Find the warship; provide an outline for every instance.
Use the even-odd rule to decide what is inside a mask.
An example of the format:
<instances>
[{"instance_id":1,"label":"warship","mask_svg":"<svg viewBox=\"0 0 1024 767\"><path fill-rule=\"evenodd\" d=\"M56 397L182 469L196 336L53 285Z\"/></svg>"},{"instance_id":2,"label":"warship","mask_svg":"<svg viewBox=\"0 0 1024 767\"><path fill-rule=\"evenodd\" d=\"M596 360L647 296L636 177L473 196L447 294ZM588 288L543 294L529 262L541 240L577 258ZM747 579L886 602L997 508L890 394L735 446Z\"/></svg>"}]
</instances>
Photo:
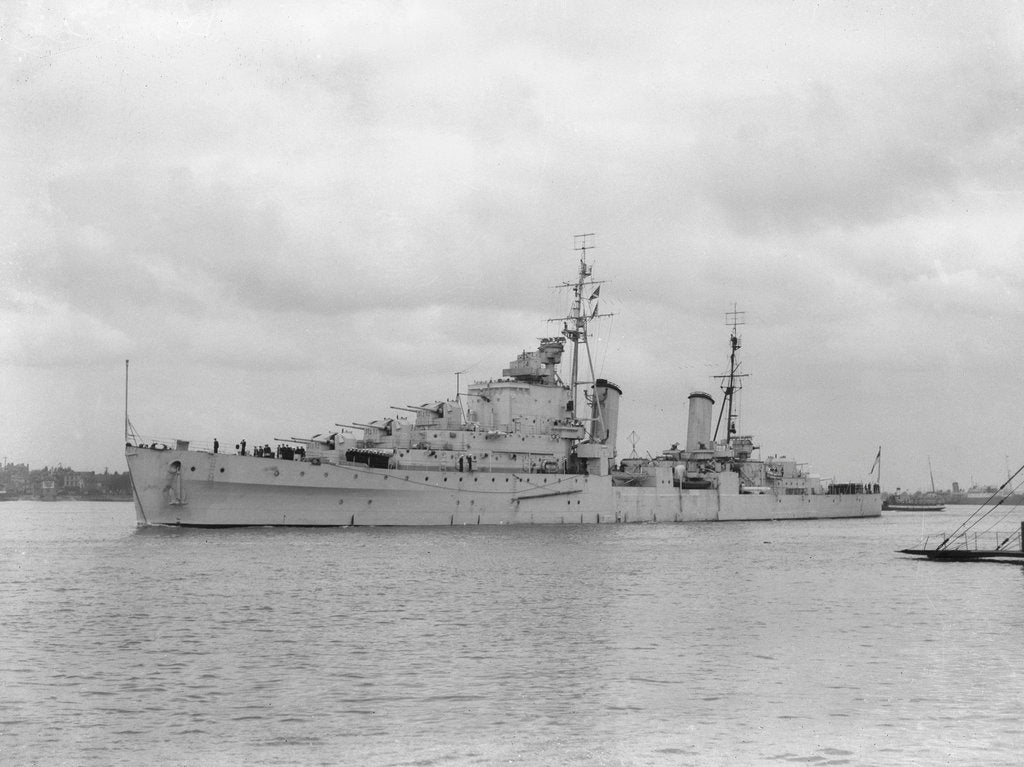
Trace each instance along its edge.
<instances>
[{"instance_id":1,"label":"warship","mask_svg":"<svg viewBox=\"0 0 1024 767\"><path fill-rule=\"evenodd\" d=\"M795 460L773 457L761 459L753 437L737 434L734 396L742 381L737 354L740 343L734 306L729 371L720 377L723 397L716 423L713 396L700 390L689 394L685 446L676 443L656 457L617 459L616 444L621 387L593 373L589 327L598 316L601 282L593 279L587 235L575 249L582 252L575 279L557 286L571 292L570 309L559 321L561 334L541 339L535 350L521 352L497 378L470 383L454 397L394 408L399 414L363 423L335 424L327 432L308 438L277 438L275 447L247 448L243 442L233 454L183 439L157 440L140 437L128 418L126 361L125 412L126 453L138 524L207 527L250 526L384 526L634 523L875 517L881 515L881 497L877 485L827 482L803 469ZM565 354L569 354L567 380L559 371Z\"/></svg>"}]
</instances>

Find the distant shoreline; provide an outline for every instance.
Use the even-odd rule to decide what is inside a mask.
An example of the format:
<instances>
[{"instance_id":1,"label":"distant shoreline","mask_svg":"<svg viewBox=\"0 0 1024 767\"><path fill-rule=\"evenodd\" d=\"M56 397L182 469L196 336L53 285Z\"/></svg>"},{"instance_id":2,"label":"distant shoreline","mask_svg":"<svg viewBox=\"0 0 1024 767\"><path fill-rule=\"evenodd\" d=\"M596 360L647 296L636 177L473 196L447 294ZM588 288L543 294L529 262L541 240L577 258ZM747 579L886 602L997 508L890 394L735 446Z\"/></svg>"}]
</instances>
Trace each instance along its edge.
<instances>
[{"instance_id":1,"label":"distant shoreline","mask_svg":"<svg viewBox=\"0 0 1024 767\"><path fill-rule=\"evenodd\" d=\"M66 502L119 502L130 503L133 499L129 496L91 496L87 497L63 496L59 496L51 498L45 498L30 496L15 496L13 497L3 497L1 502L29 501L43 503Z\"/></svg>"}]
</instances>

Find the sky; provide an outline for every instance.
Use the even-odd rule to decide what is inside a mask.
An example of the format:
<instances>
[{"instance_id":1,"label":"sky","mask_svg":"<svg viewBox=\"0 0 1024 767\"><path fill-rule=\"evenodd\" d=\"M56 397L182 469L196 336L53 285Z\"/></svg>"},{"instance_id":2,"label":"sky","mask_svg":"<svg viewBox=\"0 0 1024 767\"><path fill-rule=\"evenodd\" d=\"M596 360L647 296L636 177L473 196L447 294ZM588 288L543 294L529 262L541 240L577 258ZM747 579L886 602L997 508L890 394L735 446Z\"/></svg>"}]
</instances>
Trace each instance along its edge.
<instances>
[{"instance_id":1,"label":"sky","mask_svg":"<svg viewBox=\"0 0 1024 767\"><path fill-rule=\"evenodd\" d=\"M138 2L13 2L0 12L0 452L7 461L123 472L125 388L132 425L146 439L258 444L394 415L390 408L454 396L457 383L496 377L517 354L556 332L571 296L552 288L576 276L575 233L594 233L593 264L607 318L594 325L596 373L622 387L618 454L656 455L685 436L688 393L707 390L719 405L729 350L728 310L743 311L739 432L754 434L763 455L787 455L824 477L864 482L881 447L883 488L998 484L1024 462L1021 338L1024 315L1024 5L974 2Z\"/></svg>"}]
</instances>

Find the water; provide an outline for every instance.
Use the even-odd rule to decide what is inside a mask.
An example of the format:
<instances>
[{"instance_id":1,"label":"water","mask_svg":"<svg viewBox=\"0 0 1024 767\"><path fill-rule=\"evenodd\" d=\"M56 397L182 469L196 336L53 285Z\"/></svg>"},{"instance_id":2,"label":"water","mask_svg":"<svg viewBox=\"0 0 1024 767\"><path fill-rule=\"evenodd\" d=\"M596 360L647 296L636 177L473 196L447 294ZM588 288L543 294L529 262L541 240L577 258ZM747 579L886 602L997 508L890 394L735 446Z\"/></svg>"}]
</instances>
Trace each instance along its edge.
<instances>
[{"instance_id":1,"label":"water","mask_svg":"<svg viewBox=\"0 0 1024 767\"><path fill-rule=\"evenodd\" d=\"M923 562L893 553L927 533L951 530L969 509L933 514L893 514L871 520L768 523L410 529L136 529L131 504L11 502L0 508L0 763L29 765L558 765L1017 764L1024 737L1019 723L1024 682L1019 672L1024 572L1017 564ZM1017 512L1004 528L1020 525Z\"/></svg>"}]
</instances>

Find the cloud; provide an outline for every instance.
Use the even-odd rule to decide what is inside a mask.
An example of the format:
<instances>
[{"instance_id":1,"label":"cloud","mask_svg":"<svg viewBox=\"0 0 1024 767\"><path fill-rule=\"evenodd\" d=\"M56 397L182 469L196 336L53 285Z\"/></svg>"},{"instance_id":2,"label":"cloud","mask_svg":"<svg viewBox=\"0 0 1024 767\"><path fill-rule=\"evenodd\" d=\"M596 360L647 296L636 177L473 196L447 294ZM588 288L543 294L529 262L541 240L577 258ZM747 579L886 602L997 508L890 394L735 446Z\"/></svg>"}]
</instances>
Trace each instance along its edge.
<instances>
[{"instance_id":1,"label":"cloud","mask_svg":"<svg viewBox=\"0 0 1024 767\"><path fill-rule=\"evenodd\" d=\"M79 367L87 365L98 356L104 357L125 347L128 337L124 330L113 326L72 306L48 296L13 290L4 292L0 297L0 356L6 363L45 368Z\"/></svg>"},{"instance_id":2,"label":"cloud","mask_svg":"<svg viewBox=\"0 0 1024 767\"><path fill-rule=\"evenodd\" d=\"M1022 58L1019 13L971 4L830 6L764 3L616 4L330 3L292 6L226 2L177 5L80 3L12 11L1 48L0 128L7 142L0 192L1 345L13 395L39 410L53 377L91 365L93 383L132 357L159 430L223 428L250 435L320 419L316 401L366 420L393 404L429 399L450 390L456 369L492 376L566 310L567 297L548 289L573 276L572 233L597 231L596 273L611 282L601 298L609 319L602 372L624 387L623 418L653 451L678 438L689 389L714 389L728 349L724 312L735 306L748 313L743 354L752 376L745 405L751 424L785 446L805 446L811 460L852 464L885 434L895 440L916 429L935 442L962 438L929 422L930 413L952 413L968 398L1012 412L1008 392L1019 373L1012 330L1022 319L1020 252ZM976 454L1017 439L1008 428L973 444ZM911 412L915 426L896 428Z\"/></svg>"}]
</instances>

